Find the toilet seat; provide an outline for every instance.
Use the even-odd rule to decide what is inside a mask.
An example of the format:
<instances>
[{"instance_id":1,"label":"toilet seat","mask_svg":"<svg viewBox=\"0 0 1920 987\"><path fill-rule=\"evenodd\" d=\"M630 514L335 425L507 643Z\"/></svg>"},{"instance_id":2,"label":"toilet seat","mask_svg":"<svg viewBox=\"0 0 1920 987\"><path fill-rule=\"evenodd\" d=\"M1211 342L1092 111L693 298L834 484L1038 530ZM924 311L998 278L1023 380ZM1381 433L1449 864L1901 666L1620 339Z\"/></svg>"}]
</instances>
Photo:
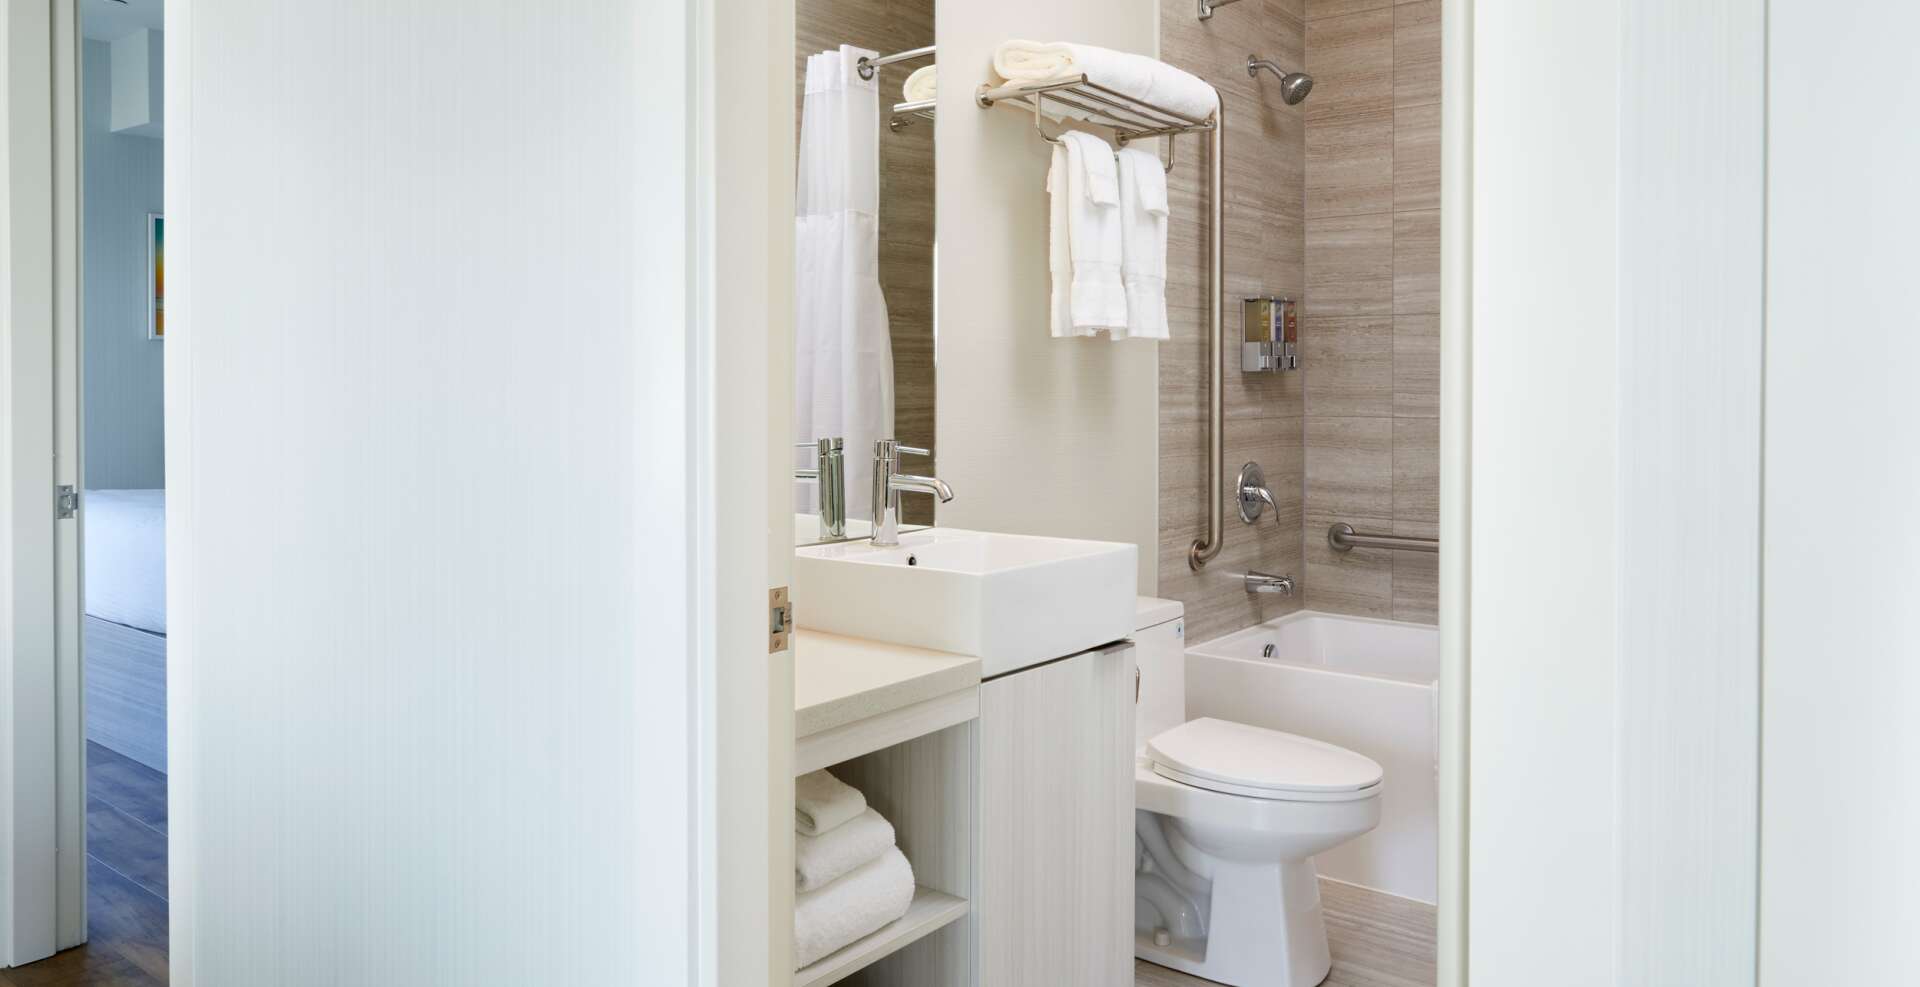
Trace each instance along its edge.
<instances>
[{"instance_id":1,"label":"toilet seat","mask_svg":"<svg viewBox=\"0 0 1920 987\"><path fill-rule=\"evenodd\" d=\"M1148 742L1145 751L1156 775L1196 788L1256 799L1311 802L1345 802L1377 796L1384 775L1380 766L1370 758L1331 744L1278 731L1212 718L1199 718L1163 732Z\"/></svg>"}]
</instances>

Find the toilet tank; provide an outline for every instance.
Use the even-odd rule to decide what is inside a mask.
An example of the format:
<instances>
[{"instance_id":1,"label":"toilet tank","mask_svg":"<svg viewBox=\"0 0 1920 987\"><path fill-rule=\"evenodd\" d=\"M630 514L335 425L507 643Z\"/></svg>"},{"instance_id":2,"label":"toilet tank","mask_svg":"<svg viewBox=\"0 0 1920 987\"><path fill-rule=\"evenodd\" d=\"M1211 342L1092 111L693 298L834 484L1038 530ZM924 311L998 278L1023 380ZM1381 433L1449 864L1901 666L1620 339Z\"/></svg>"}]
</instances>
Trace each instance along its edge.
<instances>
[{"instance_id":1,"label":"toilet tank","mask_svg":"<svg viewBox=\"0 0 1920 987\"><path fill-rule=\"evenodd\" d=\"M1139 687L1136 705L1135 754L1143 757L1146 742L1153 737L1186 721L1185 705L1184 606L1178 601L1139 596L1133 638L1139 677Z\"/></svg>"}]
</instances>

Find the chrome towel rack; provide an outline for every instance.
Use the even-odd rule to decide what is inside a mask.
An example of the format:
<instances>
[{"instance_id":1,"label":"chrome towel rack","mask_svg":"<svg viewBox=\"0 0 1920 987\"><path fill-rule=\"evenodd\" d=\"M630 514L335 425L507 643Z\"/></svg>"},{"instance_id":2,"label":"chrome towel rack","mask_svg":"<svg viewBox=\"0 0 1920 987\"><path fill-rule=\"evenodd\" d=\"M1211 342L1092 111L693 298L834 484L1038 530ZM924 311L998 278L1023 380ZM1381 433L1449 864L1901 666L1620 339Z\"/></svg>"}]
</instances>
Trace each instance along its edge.
<instances>
[{"instance_id":1,"label":"chrome towel rack","mask_svg":"<svg viewBox=\"0 0 1920 987\"><path fill-rule=\"evenodd\" d=\"M1172 136L1200 132L1209 133L1209 160L1207 164L1207 192L1209 227L1208 359L1207 530L1193 542L1189 554L1190 569L1199 570L1220 553L1223 543L1223 318L1225 247L1224 224L1224 105L1216 93L1216 109L1206 120L1195 120L1104 87L1081 75L1053 80L979 87L976 100L984 109L1002 102L1032 109L1035 129L1049 142L1058 142L1042 128L1043 104L1050 99L1074 111L1067 115L1112 128L1119 143L1152 136ZM1170 156L1175 142L1167 141ZM1171 171L1171 156L1165 166Z\"/></svg>"},{"instance_id":2,"label":"chrome towel rack","mask_svg":"<svg viewBox=\"0 0 1920 987\"><path fill-rule=\"evenodd\" d=\"M1439 539L1386 534L1357 532L1349 523L1339 522L1329 527L1327 538L1330 547L1337 552L1347 552L1355 548L1375 548L1432 553L1439 552Z\"/></svg>"}]
</instances>

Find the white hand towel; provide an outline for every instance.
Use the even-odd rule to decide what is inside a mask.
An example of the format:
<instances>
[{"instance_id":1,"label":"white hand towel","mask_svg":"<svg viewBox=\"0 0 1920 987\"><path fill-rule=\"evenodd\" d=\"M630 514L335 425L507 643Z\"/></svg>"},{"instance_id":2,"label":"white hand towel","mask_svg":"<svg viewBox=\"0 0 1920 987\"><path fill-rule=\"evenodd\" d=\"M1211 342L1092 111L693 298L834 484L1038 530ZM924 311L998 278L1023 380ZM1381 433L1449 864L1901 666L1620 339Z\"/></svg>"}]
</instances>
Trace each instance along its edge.
<instances>
[{"instance_id":1,"label":"white hand towel","mask_svg":"<svg viewBox=\"0 0 1920 987\"><path fill-rule=\"evenodd\" d=\"M824 769L799 777L795 782L796 832L810 836L817 836L853 819L866 810L865 798L859 791L847 786Z\"/></svg>"},{"instance_id":2,"label":"white hand towel","mask_svg":"<svg viewBox=\"0 0 1920 987\"><path fill-rule=\"evenodd\" d=\"M897 848L890 848L881 856L821 889L796 895L794 922L795 969L805 968L904 915L911 904L915 885L910 864Z\"/></svg>"},{"instance_id":3,"label":"white hand towel","mask_svg":"<svg viewBox=\"0 0 1920 987\"><path fill-rule=\"evenodd\" d=\"M1088 335L1101 330L1112 331L1115 338L1124 338L1127 330L1126 294L1121 276L1122 244L1117 170L1110 145L1090 134L1070 130L1060 137L1065 150L1065 164L1049 172L1049 191L1054 195L1053 218L1058 221L1064 208L1067 255L1071 271L1066 312L1062 313L1056 297L1053 335ZM1059 261L1056 243L1049 241L1054 263ZM1059 322L1064 314L1066 332Z\"/></svg>"},{"instance_id":4,"label":"white hand towel","mask_svg":"<svg viewBox=\"0 0 1920 987\"><path fill-rule=\"evenodd\" d=\"M1116 156L1118 166L1123 255L1122 272L1127 305L1128 336L1165 340L1170 337L1165 294L1168 208L1164 167L1157 153L1140 148L1123 148Z\"/></svg>"},{"instance_id":5,"label":"white hand towel","mask_svg":"<svg viewBox=\"0 0 1920 987\"><path fill-rule=\"evenodd\" d=\"M884 854L895 842L895 831L890 823L870 807L858 817L818 836L796 835L796 890L800 892L814 891Z\"/></svg>"},{"instance_id":6,"label":"white hand towel","mask_svg":"<svg viewBox=\"0 0 1920 987\"><path fill-rule=\"evenodd\" d=\"M995 49L993 65L1002 78L1012 82L1049 80L1065 76L1083 74L1092 82L1194 120L1204 119L1216 109L1218 98L1214 88L1196 76L1150 57L1083 44L1007 40Z\"/></svg>"},{"instance_id":7,"label":"white hand towel","mask_svg":"<svg viewBox=\"0 0 1920 987\"><path fill-rule=\"evenodd\" d=\"M903 83L902 96L904 102L919 102L936 98L936 75L937 65L927 65L913 71Z\"/></svg>"}]
</instances>

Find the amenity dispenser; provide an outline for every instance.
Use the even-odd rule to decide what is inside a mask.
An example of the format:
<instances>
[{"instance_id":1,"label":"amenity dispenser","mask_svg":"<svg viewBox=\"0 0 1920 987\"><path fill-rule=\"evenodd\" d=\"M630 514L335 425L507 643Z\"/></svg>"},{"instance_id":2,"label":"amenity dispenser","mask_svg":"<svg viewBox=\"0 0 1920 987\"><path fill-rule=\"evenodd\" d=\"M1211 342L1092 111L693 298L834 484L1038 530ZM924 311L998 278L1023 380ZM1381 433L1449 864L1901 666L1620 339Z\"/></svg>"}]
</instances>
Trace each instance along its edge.
<instances>
[{"instance_id":1,"label":"amenity dispenser","mask_svg":"<svg viewBox=\"0 0 1920 987\"><path fill-rule=\"evenodd\" d=\"M1269 372L1298 369L1296 306L1292 299L1277 297L1246 298L1243 302L1243 325L1242 366L1243 372Z\"/></svg>"}]
</instances>

